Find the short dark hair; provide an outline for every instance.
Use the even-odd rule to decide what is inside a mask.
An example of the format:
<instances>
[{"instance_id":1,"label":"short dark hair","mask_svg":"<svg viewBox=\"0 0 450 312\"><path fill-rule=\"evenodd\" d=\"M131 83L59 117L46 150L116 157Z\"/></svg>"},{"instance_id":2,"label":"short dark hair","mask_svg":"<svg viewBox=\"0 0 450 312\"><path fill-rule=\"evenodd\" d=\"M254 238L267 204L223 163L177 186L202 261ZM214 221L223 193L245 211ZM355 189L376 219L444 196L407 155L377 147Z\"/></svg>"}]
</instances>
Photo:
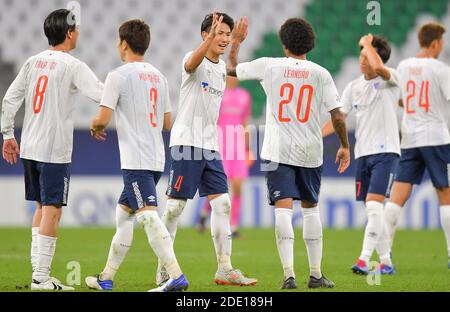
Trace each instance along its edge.
<instances>
[{"instance_id":1,"label":"short dark hair","mask_svg":"<svg viewBox=\"0 0 450 312\"><path fill-rule=\"evenodd\" d=\"M201 32L209 32L211 30L213 18L213 13L206 15L202 23L201 28ZM217 14L219 18L222 16L223 16L223 23L227 24L230 28L232 32L234 28L234 21L230 16L225 13L217 13Z\"/></svg>"},{"instance_id":2,"label":"short dark hair","mask_svg":"<svg viewBox=\"0 0 450 312\"><path fill-rule=\"evenodd\" d=\"M302 55L307 53L311 51L315 46L315 42L316 36L313 28L310 23L305 20L301 18L290 18L282 25L279 31L279 36L282 43L285 48L295 55Z\"/></svg>"},{"instance_id":3,"label":"short dark hair","mask_svg":"<svg viewBox=\"0 0 450 312\"><path fill-rule=\"evenodd\" d=\"M419 30L418 35L419 42L421 47L424 48L430 47L430 46L434 40L440 40L445 32L446 32L446 28L442 25L438 23L430 23L422 25Z\"/></svg>"},{"instance_id":4,"label":"short dark hair","mask_svg":"<svg viewBox=\"0 0 450 312\"><path fill-rule=\"evenodd\" d=\"M133 52L140 55L144 55L149 47L151 38L150 31L150 27L144 21L137 19L127 21L120 26L119 31L120 41L122 42L125 40Z\"/></svg>"},{"instance_id":5,"label":"short dark hair","mask_svg":"<svg viewBox=\"0 0 450 312\"><path fill-rule=\"evenodd\" d=\"M387 63L390 58L391 54L391 49L385 37L379 36L373 36L372 46L373 46L384 63Z\"/></svg>"},{"instance_id":6,"label":"short dark hair","mask_svg":"<svg viewBox=\"0 0 450 312\"><path fill-rule=\"evenodd\" d=\"M70 11L66 9L60 9L55 11L54 11L45 19L44 26L44 33L48 40L50 46L56 46L64 42L69 31L76 31L76 22L70 23L68 21L75 21L74 14Z\"/></svg>"}]
</instances>

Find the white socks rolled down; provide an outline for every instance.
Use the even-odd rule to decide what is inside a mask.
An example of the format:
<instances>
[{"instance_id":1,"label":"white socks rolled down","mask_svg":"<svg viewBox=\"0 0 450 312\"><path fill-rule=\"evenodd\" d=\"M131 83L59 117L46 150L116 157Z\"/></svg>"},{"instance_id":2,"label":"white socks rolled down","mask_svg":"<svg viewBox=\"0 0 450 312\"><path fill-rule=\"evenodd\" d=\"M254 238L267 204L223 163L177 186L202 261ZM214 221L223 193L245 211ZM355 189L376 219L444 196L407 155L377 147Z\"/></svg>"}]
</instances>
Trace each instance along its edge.
<instances>
[{"instance_id":1,"label":"white socks rolled down","mask_svg":"<svg viewBox=\"0 0 450 312\"><path fill-rule=\"evenodd\" d=\"M368 222L366 226L363 243L363 247L360 259L367 263L369 262L374 251L384 230L383 204L375 201L368 201L366 204L366 210L368 218Z\"/></svg>"},{"instance_id":2,"label":"white socks rolled down","mask_svg":"<svg viewBox=\"0 0 450 312\"><path fill-rule=\"evenodd\" d=\"M209 202L212 208L211 217L211 233L215 248L218 264L218 270L225 272L232 269L231 260L231 253L232 247L230 222L231 202L228 194L225 194Z\"/></svg>"},{"instance_id":3,"label":"white socks rolled down","mask_svg":"<svg viewBox=\"0 0 450 312\"><path fill-rule=\"evenodd\" d=\"M392 248L394 238L399 216L400 216L402 209L402 207L392 202L388 202L385 206L384 213L384 218L387 231L388 234L390 247Z\"/></svg>"},{"instance_id":4,"label":"white socks rolled down","mask_svg":"<svg viewBox=\"0 0 450 312\"><path fill-rule=\"evenodd\" d=\"M275 211L275 230L276 242L279 255L284 271L284 276L287 280L290 276L295 278L294 265L294 231L292 223L293 209L276 208Z\"/></svg>"},{"instance_id":5,"label":"white socks rolled down","mask_svg":"<svg viewBox=\"0 0 450 312\"><path fill-rule=\"evenodd\" d=\"M118 205L116 208L116 232L112 240L107 262L105 267L100 277L103 280L113 280L116 273L128 252L131 247L133 241L134 225L135 216L130 214L124 210Z\"/></svg>"},{"instance_id":6,"label":"white socks rolled down","mask_svg":"<svg viewBox=\"0 0 450 312\"><path fill-rule=\"evenodd\" d=\"M142 226L147 236L149 243L159 260L161 264L167 271L171 279L176 279L180 277L182 273L174 253L173 246L173 242L170 234L162 222L157 212L158 211L143 211L137 215L137 220Z\"/></svg>"},{"instance_id":7,"label":"white socks rolled down","mask_svg":"<svg viewBox=\"0 0 450 312\"><path fill-rule=\"evenodd\" d=\"M443 205L441 206L440 207L440 219L441 225L445 234L446 239L447 243L447 249L449 260L450 258L450 205Z\"/></svg>"},{"instance_id":8,"label":"white socks rolled down","mask_svg":"<svg viewBox=\"0 0 450 312\"><path fill-rule=\"evenodd\" d=\"M162 217L162 221L170 234L173 242L175 238L177 230L178 221L186 205L187 201L184 199L168 199L166 203L166 208Z\"/></svg>"},{"instance_id":9,"label":"white socks rolled down","mask_svg":"<svg viewBox=\"0 0 450 312\"><path fill-rule=\"evenodd\" d=\"M33 273L32 279L40 283L45 282L50 278L51 263L55 253L56 243L57 237L51 237L38 234L37 237L38 250L37 255L37 263L36 268Z\"/></svg>"},{"instance_id":10,"label":"white socks rolled down","mask_svg":"<svg viewBox=\"0 0 450 312\"><path fill-rule=\"evenodd\" d=\"M37 238L39 233L39 227L32 227L32 232L31 251L30 250L31 258L32 271L34 272L35 271L37 267L38 257L38 242Z\"/></svg>"},{"instance_id":11,"label":"white socks rolled down","mask_svg":"<svg viewBox=\"0 0 450 312\"><path fill-rule=\"evenodd\" d=\"M322 224L320 218L319 207L313 208L302 208L303 216L303 237L307 250L309 262L310 270L310 275L318 279L322 277L321 268L322 253L323 245L323 241Z\"/></svg>"}]
</instances>

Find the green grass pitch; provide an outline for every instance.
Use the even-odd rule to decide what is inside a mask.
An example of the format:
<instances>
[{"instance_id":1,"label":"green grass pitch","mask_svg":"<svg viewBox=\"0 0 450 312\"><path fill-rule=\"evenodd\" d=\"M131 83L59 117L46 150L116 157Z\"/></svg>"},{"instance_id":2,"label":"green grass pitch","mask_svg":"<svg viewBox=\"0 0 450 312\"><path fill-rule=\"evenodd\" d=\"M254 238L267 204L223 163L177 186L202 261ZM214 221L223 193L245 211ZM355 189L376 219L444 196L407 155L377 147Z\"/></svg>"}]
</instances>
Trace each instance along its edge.
<instances>
[{"instance_id":1,"label":"green grass pitch","mask_svg":"<svg viewBox=\"0 0 450 312\"><path fill-rule=\"evenodd\" d=\"M395 292L406 291L450 291L450 271L447 267L447 260L445 239L442 231L399 231L396 236L394 251L394 261L399 272L394 276L381 276L380 285L369 286L365 277L353 275L350 269L360 251L363 235L363 230L326 230L324 236L323 273L337 284L333 291L369 291ZM258 278L259 282L256 287L246 287L216 286L213 280L216 266L213 244L209 232L201 235L192 229L179 229L175 244L175 251L183 270L190 282L189 292L238 292L269 292L278 291L283 277L277 252L273 229L243 229L244 239L233 241L233 266L240 269L250 276ZM84 277L100 272L105 263L114 229L81 228L83 229L61 229L57 243L56 255L53 262L52 275L64 281L69 271L66 267L70 261L79 261L81 270L81 285L76 287L76 291L88 291L84 283ZM29 261L30 229L6 229L0 229L2 240L0 247L0 291L28 291L31 274ZM156 264L156 259L147 242L142 230L136 229L132 248L116 276L114 291L145 291L156 286L154 280ZM298 291L309 291L306 285L308 273L308 266L305 247L302 239L301 230L297 229L295 247L295 266L299 287ZM329 290L311 290L315 291L331 291Z\"/></svg>"}]
</instances>

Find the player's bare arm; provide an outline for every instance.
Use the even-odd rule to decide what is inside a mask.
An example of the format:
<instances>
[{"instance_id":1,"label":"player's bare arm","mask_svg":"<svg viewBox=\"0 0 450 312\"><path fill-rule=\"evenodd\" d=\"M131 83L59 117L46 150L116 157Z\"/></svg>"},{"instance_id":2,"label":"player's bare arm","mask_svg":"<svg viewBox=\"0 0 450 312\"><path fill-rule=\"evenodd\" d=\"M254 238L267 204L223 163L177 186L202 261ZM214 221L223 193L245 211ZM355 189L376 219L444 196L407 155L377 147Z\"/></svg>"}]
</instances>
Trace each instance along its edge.
<instances>
[{"instance_id":1,"label":"player's bare arm","mask_svg":"<svg viewBox=\"0 0 450 312\"><path fill-rule=\"evenodd\" d=\"M370 66L377 74L385 80L389 80L391 77L390 71L388 69L383 63L381 58L373 46L372 45L373 37L372 33L367 35L363 36L360 40L359 44L362 49L362 53L366 56Z\"/></svg>"},{"instance_id":2,"label":"player's bare arm","mask_svg":"<svg viewBox=\"0 0 450 312\"><path fill-rule=\"evenodd\" d=\"M166 131L170 131L172 128L172 114L170 113L165 113L164 116L163 130Z\"/></svg>"},{"instance_id":3,"label":"player's bare arm","mask_svg":"<svg viewBox=\"0 0 450 312\"><path fill-rule=\"evenodd\" d=\"M113 110L107 107L103 106L101 106L97 115L93 121L92 120L91 131L91 136L100 141L105 141L106 139L106 132L103 130L107 127L110 122L112 118L113 112Z\"/></svg>"},{"instance_id":4,"label":"player's bare arm","mask_svg":"<svg viewBox=\"0 0 450 312\"><path fill-rule=\"evenodd\" d=\"M240 44L245 40L248 33L248 18L244 15L239 21L234 29L232 33L231 46L230 54L227 63L227 75L235 77L237 76L236 72L236 68L238 64L237 56L239 52Z\"/></svg>"},{"instance_id":5,"label":"player's bare arm","mask_svg":"<svg viewBox=\"0 0 450 312\"><path fill-rule=\"evenodd\" d=\"M335 130L332 122L331 120L327 122L326 122L324 126L322 128L322 137L324 138L329 136L335 133ZM347 116L347 115L343 113L345 120Z\"/></svg>"},{"instance_id":6,"label":"player's bare arm","mask_svg":"<svg viewBox=\"0 0 450 312\"><path fill-rule=\"evenodd\" d=\"M346 171L350 164L350 153L347 128L346 130L345 116L339 108L330 111L333 127L340 142L340 147L337 153L336 160L336 164L340 163L339 164L338 172L342 173Z\"/></svg>"},{"instance_id":7,"label":"player's bare arm","mask_svg":"<svg viewBox=\"0 0 450 312\"><path fill-rule=\"evenodd\" d=\"M190 73L194 73L198 67L203 61L210 47L219 31L219 27L223 21L223 16L218 17L217 12L213 12L213 20L211 29L209 33L200 45L192 54L189 58L184 65L186 72Z\"/></svg>"}]
</instances>

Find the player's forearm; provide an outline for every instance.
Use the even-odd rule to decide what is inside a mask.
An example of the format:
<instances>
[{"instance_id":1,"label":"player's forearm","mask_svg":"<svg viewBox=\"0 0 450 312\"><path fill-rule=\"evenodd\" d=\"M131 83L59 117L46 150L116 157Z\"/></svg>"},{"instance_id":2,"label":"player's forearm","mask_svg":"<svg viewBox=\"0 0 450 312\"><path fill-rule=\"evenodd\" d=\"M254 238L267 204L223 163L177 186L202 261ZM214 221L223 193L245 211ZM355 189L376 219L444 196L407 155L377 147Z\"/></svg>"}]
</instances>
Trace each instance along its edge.
<instances>
[{"instance_id":1,"label":"player's forearm","mask_svg":"<svg viewBox=\"0 0 450 312\"><path fill-rule=\"evenodd\" d=\"M236 69L238 64L238 55L240 46L240 42L233 42L231 46L231 48L229 56L227 62L227 73L228 75L233 77L237 77Z\"/></svg>"},{"instance_id":2,"label":"player's forearm","mask_svg":"<svg viewBox=\"0 0 450 312\"><path fill-rule=\"evenodd\" d=\"M341 109L336 109L331 112L332 118L332 122L334 130L339 140L342 147L345 148L349 148L348 134L346 126L345 117L345 115L339 110Z\"/></svg>"},{"instance_id":3,"label":"player's forearm","mask_svg":"<svg viewBox=\"0 0 450 312\"><path fill-rule=\"evenodd\" d=\"M386 66L384 64L381 58L378 54L374 47L370 44L371 45L365 45L364 47L370 67L380 76L385 80L389 80L390 78L390 73Z\"/></svg>"},{"instance_id":4,"label":"player's forearm","mask_svg":"<svg viewBox=\"0 0 450 312\"><path fill-rule=\"evenodd\" d=\"M184 65L186 72L191 73L195 72L196 70L200 65L203 61L212 43L213 39L211 38L206 38L200 45L191 55Z\"/></svg>"}]
</instances>

